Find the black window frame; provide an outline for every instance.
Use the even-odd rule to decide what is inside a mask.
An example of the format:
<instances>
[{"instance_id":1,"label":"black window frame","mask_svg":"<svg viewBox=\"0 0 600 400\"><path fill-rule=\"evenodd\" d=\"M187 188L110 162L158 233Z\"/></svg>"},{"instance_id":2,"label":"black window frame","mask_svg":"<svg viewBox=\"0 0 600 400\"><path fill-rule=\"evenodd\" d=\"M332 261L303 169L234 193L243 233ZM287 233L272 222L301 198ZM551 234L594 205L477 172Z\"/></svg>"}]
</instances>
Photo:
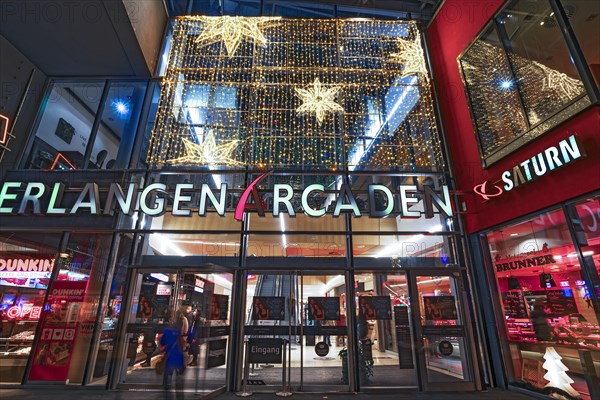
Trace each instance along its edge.
<instances>
[{"instance_id":1,"label":"black window frame","mask_svg":"<svg viewBox=\"0 0 600 400\"><path fill-rule=\"evenodd\" d=\"M127 169L137 166L138 163L134 156L139 151L138 148L141 144L139 141L140 131L143 127L143 123L147 118L149 95L153 88L152 83L155 80L146 78L126 77L87 76L85 77L49 77L46 81L43 95L40 100L35 118L29 130L27 141L17 165L19 170L36 170L29 167L28 160L36 137L37 131L45 110L47 100L51 93L53 88L56 83L74 83L97 82L103 81L103 86L98 108L94 114L94 121L90 128L90 132L89 137L81 167L76 170L86 171L90 170L92 150L98 133L109 92L113 84L126 83L144 83L145 87L144 97L141 101L140 113L130 147L127 151L127 156L122 160L117 160L121 166L116 169Z\"/></svg>"},{"instance_id":2,"label":"black window frame","mask_svg":"<svg viewBox=\"0 0 600 400\"><path fill-rule=\"evenodd\" d=\"M524 105L522 94L518 90L516 94L519 98L519 103L522 112L525 116L528 129L486 156L481 142L477 119L474 115L466 77L462 62L465 55L474 45L491 30L499 36L504 56L508 59L508 53L502 33L502 25L499 18L503 12L518 0L506 0L457 58L457 62L460 74L481 161L483 168L487 168L516 152L534 140L544 135L577 115L593 106L600 104L600 91L597 85L577 39L575 32L560 0L546 0L551 7L560 29L569 54L585 88L585 93L575 98L553 114L532 125L528 118ZM511 71L511 80L518 81L513 71Z\"/></svg>"}]
</instances>

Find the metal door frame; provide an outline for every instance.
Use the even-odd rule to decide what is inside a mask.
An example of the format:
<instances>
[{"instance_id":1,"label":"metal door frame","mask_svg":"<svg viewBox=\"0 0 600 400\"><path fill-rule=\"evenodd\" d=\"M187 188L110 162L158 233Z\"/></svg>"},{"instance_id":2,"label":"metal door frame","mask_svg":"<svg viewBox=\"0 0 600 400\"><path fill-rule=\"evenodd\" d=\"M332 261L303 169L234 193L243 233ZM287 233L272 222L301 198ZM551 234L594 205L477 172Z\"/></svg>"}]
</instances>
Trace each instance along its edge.
<instances>
[{"instance_id":1,"label":"metal door frame","mask_svg":"<svg viewBox=\"0 0 600 400\"><path fill-rule=\"evenodd\" d=\"M427 268L419 268L417 269L406 269L410 300L413 331L413 335L415 344L415 356L417 363L417 372L420 390L424 392L453 391L475 391L477 387L475 356L475 350L473 344L473 338L472 325L469 314L466 309L467 301L465 285L463 278L463 270L459 268L448 268L443 270ZM419 294L416 279L417 276L446 276L451 279L454 278L458 289L455 295L457 299L458 307L457 311L463 323L464 331L464 345L466 366L469 370L464 372L469 375L469 380L460 382L429 382L427 377L426 350L423 344L423 333Z\"/></svg>"},{"instance_id":2,"label":"metal door frame","mask_svg":"<svg viewBox=\"0 0 600 400\"><path fill-rule=\"evenodd\" d=\"M127 345L126 341L127 333L127 326L131 317L131 307L133 298L138 281L143 273L156 272L166 272L179 274L183 272L204 273L229 273L233 276L232 285L232 297L230 301L230 308L229 312L230 322L230 327L234 324L231 320L233 308L235 307L233 295L235 292L235 269L214 264L210 264L199 265L194 267L177 265L176 259L180 257L174 257L174 261L172 265L168 266L163 265L157 266L153 265L152 262L142 265L131 265L128 267L126 296L122 302L122 309L124 313L119 319L119 323L117 335L118 340L115 347L115 351L109 376L109 389L116 390L121 389L125 390L132 389L150 389L163 390L162 385L152 385L140 383L134 383L120 382L124 366L125 368ZM203 397L211 398L226 391L230 372L230 367L233 357L232 344L234 336L232 331L230 331L227 347L226 368L226 378L223 385L206 393L202 393Z\"/></svg>"},{"instance_id":3,"label":"metal door frame","mask_svg":"<svg viewBox=\"0 0 600 400\"><path fill-rule=\"evenodd\" d=\"M353 285L349 284L351 277L349 271L342 269L314 269L310 270L306 269L293 268L287 267L277 270L267 268L263 269L258 269L246 270L243 272L258 275L286 275L292 277L297 275L298 294L299 298L296 303L298 306L303 295L303 282L300 282L304 276L335 275L343 275L346 288L347 308L346 325L348 356L348 376L349 380L348 384L314 385L305 385L303 381L304 371L303 352L304 346L303 337L305 336L304 331L304 322L301 316L302 310L298 310L299 316L298 335L291 335L300 337L300 376L300 382L288 382L289 389L294 393L320 392L325 393L329 392L334 393L352 393L356 384L354 377L355 366L354 333L350 328L355 319L355 315L350 315L350 311L354 312L354 304L349 301L350 297L349 290L352 289L352 299L354 295ZM279 383L275 385L259 386L252 389L256 389L263 388L276 390L252 390L257 393L273 393L282 388ZM244 315L244 330L241 336L242 344L245 337L246 315ZM242 308L246 311L247 304L244 298ZM242 369L244 364L240 361L236 367ZM287 327L291 327L291 317L287 323ZM247 290L247 283L244 288L244 294ZM288 369L288 376L290 376L290 369ZM291 365L291 359L287 360ZM348 306L352 303L352 307Z\"/></svg>"}]
</instances>

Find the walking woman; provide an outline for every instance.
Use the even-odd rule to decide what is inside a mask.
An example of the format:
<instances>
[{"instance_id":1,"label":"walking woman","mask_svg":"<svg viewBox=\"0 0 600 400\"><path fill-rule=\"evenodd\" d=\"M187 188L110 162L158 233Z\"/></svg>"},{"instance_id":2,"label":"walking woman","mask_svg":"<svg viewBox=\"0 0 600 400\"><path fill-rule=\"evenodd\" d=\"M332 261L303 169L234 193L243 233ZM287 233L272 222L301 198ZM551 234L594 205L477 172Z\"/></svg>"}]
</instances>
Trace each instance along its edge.
<instances>
[{"instance_id":1,"label":"walking woman","mask_svg":"<svg viewBox=\"0 0 600 400\"><path fill-rule=\"evenodd\" d=\"M165 364L163 384L165 390L170 391L173 372L176 375L176 389L178 392L184 388L181 387L182 381L182 375L185 368L183 350L183 338L181 334L181 325L177 323L179 322L178 319L173 312L170 312L169 319L169 324L163 333L160 343L163 347L165 352Z\"/></svg>"}]
</instances>

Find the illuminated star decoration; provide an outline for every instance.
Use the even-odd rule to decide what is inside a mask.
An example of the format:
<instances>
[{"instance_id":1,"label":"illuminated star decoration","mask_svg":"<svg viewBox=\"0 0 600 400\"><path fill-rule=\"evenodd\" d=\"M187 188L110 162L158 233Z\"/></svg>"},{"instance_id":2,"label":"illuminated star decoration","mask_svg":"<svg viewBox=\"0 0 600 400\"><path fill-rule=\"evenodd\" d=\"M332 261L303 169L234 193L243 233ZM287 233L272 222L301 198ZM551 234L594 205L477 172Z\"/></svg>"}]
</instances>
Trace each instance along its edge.
<instances>
[{"instance_id":1,"label":"illuminated star decoration","mask_svg":"<svg viewBox=\"0 0 600 400\"><path fill-rule=\"evenodd\" d=\"M206 46L218 42L223 42L226 48L228 57L232 57L243 40L251 40L263 47L267 45L268 41L262 32L259 25L264 25L280 19L280 17L251 17L224 16L220 17L202 17L203 27L202 33L196 38L196 42Z\"/></svg>"},{"instance_id":2,"label":"illuminated star decoration","mask_svg":"<svg viewBox=\"0 0 600 400\"><path fill-rule=\"evenodd\" d=\"M428 83L429 77L425 62L425 58L423 49L421 45L420 34L417 30L414 40L399 39L398 43L399 49L399 53L391 53L390 58L392 62L396 62L404 65L401 75L402 78L414 75L422 75Z\"/></svg>"},{"instance_id":3,"label":"illuminated star decoration","mask_svg":"<svg viewBox=\"0 0 600 400\"><path fill-rule=\"evenodd\" d=\"M312 89L310 84L307 89L295 88L296 96L304 102L296 110L296 112L301 115L307 114L315 114L318 125L320 126L324 118L326 113L343 112L343 107L337 103L336 103L334 98L341 88L337 87L326 87L321 84L317 77L312 84Z\"/></svg>"},{"instance_id":4,"label":"illuminated star decoration","mask_svg":"<svg viewBox=\"0 0 600 400\"><path fill-rule=\"evenodd\" d=\"M214 135L210 129L203 142L198 144L186 138L182 139L186 151L186 155L168 161L173 164L198 165L220 165L239 166L244 164L237 161L232 158L232 153L238 145L239 140L233 140L225 144L217 145Z\"/></svg>"},{"instance_id":5,"label":"illuminated star decoration","mask_svg":"<svg viewBox=\"0 0 600 400\"><path fill-rule=\"evenodd\" d=\"M583 83L580 80L572 78L561 72L550 68L542 64L536 63L544 71L545 75L543 81L544 89L549 89L563 92L567 99L571 99L583 93L584 89Z\"/></svg>"}]
</instances>

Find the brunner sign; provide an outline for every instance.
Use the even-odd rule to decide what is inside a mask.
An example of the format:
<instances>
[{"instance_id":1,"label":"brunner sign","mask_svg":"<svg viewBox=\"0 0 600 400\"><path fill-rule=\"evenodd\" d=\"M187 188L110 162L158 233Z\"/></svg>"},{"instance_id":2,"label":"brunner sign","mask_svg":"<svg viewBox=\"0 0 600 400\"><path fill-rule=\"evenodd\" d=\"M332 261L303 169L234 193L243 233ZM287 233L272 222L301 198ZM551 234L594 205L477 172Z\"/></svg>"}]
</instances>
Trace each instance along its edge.
<instances>
[{"instance_id":1,"label":"brunner sign","mask_svg":"<svg viewBox=\"0 0 600 400\"><path fill-rule=\"evenodd\" d=\"M557 146L551 146L534 156L516 165L511 169L503 172L500 179L496 182L491 182L485 181L479 184L474 187L474 192L480 196L486 201L492 198L496 197L530 182L537 178L553 171L582 157L584 153L580 148L575 135L572 135L567 138L559 142Z\"/></svg>"},{"instance_id":2,"label":"brunner sign","mask_svg":"<svg viewBox=\"0 0 600 400\"><path fill-rule=\"evenodd\" d=\"M119 183L110 183L106 195L101 198L99 185L95 183L86 183L82 188L69 190L76 193L69 203L64 194L68 188L63 183L57 182L50 186L40 182L22 182L8 181L3 183L0 189L0 215L22 215L29 214L55 216L72 215L85 213L93 215L113 215L116 211L130 216L137 211L150 216L159 216L168 212L175 216L191 216L193 212L204 217L210 204L219 216L226 216L227 195L229 190L227 183L222 183L219 188L212 188L209 184L196 185L189 183L180 183L169 187L163 183L153 183L140 188L136 183L131 183L124 188ZM439 191L428 185L400 185L393 189L381 184L370 184L368 188L368 216L374 218L383 218L395 212L406 218L433 217L437 212L452 217L452 209L448 186L441 186ZM273 207L272 211L273 217L285 212L291 217L295 217L297 212L302 212L311 217L320 217L326 214L326 207L309 204L309 196L327 191L323 184L310 184L301 191L301 211L297 211L292 204L292 199L296 193L294 188L287 184L275 184L272 189ZM241 220L245 212L256 212L261 216L265 216L265 207L256 187L268 172L254 180L243 192L235 209L235 219ZM350 185L342 184L335 194L333 216L337 217L342 213L352 213L359 218L365 211L360 210ZM422 201L422 210L416 210L416 205ZM376 201L376 197L385 197L386 201ZM173 196L164 196L170 192Z\"/></svg>"}]
</instances>

